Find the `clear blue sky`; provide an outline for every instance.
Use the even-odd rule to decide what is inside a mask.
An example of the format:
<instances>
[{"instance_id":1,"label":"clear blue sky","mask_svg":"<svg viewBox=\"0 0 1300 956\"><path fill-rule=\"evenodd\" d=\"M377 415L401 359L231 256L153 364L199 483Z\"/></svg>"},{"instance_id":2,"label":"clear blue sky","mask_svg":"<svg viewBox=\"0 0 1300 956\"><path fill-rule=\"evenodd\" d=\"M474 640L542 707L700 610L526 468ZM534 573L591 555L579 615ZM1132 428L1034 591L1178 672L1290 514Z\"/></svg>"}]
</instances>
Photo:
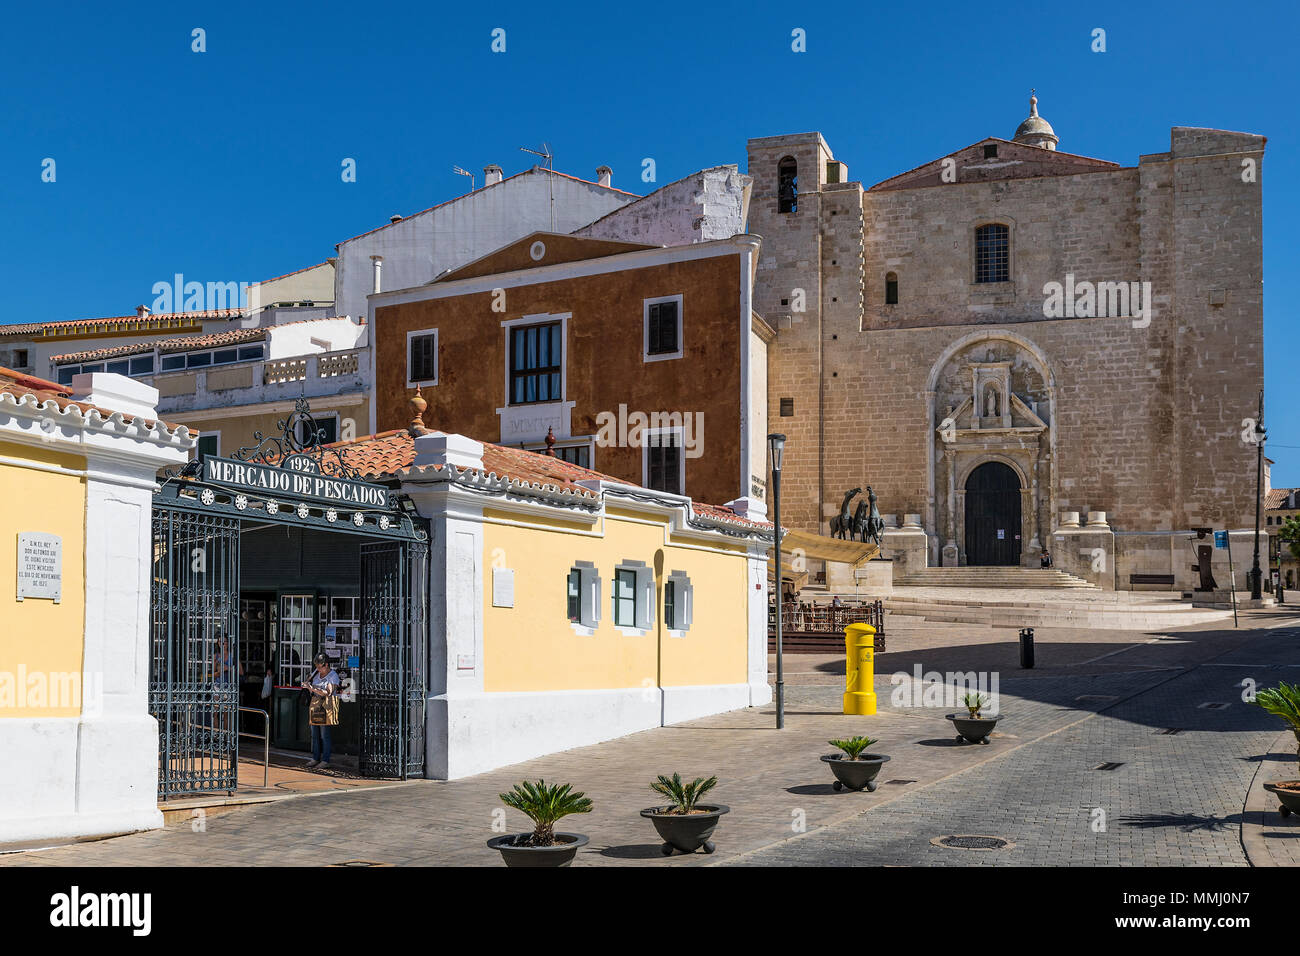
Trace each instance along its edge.
<instances>
[{"instance_id":1,"label":"clear blue sky","mask_svg":"<svg viewBox=\"0 0 1300 956\"><path fill-rule=\"evenodd\" d=\"M7 295L0 323L122 314L152 300L151 285L178 272L201 281L256 281L324 260L340 240L465 191L453 163L475 171L495 161L509 174L534 162L517 147L551 142L557 169L590 178L600 163L615 169L614 184L641 193L641 159L655 158L660 185L707 165L744 162L749 137L820 129L855 178L868 185L989 135L1011 137L1034 86L1065 150L1133 165L1140 154L1168 150L1171 125L1209 126L1268 135L1264 167L1267 388L1275 485L1300 485L1300 385L1291 302L1300 294L1295 262L1300 202L1294 46L1300 21L1291 4L1153 3L838 4L742 3L289 3L265 2L9 5L0 34L0 215L0 273ZM357 183L342 183L339 164L346 156L357 159ZM794 28L807 30L807 53L790 51ZM491 52L491 30L506 29L506 53ZM192 53L191 30L205 29L207 53ZM56 183L40 181L44 158L56 160ZM1096 27L1106 29L1106 53L1090 51Z\"/></svg>"}]
</instances>

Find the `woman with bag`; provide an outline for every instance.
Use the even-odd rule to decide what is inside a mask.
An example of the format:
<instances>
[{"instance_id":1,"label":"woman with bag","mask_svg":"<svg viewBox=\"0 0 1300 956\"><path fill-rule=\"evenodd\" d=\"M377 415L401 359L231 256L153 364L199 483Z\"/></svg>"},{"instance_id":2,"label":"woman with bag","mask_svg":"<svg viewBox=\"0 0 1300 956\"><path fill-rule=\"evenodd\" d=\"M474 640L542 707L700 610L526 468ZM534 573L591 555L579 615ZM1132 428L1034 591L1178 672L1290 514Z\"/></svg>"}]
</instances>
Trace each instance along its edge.
<instances>
[{"instance_id":1,"label":"woman with bag","mask_svg":"<svg viewBox=\"0 0 1300 956\"><path fill-rule=\"evenodd\" d=\"M339 701L337 695L340 683L337 673L331 668L327 656L319 653L314 659L315 668L310 680L301 685L310 692L309 719L311 730L313 759L305 765L309 769L328 770L332 747L332 727L339 723Z\"/></svg>"}]
</instances>

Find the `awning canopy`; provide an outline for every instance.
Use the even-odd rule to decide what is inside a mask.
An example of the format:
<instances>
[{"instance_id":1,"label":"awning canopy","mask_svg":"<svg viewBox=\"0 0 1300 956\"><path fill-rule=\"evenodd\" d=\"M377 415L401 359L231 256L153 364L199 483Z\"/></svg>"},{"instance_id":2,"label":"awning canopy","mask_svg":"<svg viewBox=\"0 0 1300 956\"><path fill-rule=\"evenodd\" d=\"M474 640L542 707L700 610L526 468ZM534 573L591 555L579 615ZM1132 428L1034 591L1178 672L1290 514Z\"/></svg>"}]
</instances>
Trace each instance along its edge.
<instances>
[{"instance_id":1,"label":"awning canopy","mask_svg":"<svg viewBox=\"0 0 1300 956\"><path fill-rule=\"evenodd\" d=\"M846 564L856 567L876 556L879 550L873 541L864 542L839 539L801 531L787 530L782 536L782 557L784 566L796 552L801 552L803 557ZM773 556L773 550L769 548L769 566Z\"/></svg>"}]
</instances>

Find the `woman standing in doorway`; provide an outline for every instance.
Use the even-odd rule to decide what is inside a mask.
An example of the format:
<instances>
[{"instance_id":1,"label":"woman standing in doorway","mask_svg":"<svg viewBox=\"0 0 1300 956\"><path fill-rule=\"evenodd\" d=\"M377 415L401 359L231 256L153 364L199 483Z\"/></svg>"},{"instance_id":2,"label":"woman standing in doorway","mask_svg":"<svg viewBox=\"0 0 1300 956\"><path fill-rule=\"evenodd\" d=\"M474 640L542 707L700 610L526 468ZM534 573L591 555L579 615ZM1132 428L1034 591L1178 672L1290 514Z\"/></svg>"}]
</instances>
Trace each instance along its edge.
<instances>
[{"instance_id":1,"label":"woman standing in doorway","mask_svg":"<svg viewBox=\"0 0 1300 956\"><path fill-rule=\"evenodd\" d=\"M303 682L303 687L310 691L309 719L312 742L312 760L305 766L322 770L329 769L332 746L332 727L339 723L339 703L337 695L340 683L337 673L331 668L327 656L319 653L314 660L315 668L310 680Z\"/></svg>"}]
</instances>

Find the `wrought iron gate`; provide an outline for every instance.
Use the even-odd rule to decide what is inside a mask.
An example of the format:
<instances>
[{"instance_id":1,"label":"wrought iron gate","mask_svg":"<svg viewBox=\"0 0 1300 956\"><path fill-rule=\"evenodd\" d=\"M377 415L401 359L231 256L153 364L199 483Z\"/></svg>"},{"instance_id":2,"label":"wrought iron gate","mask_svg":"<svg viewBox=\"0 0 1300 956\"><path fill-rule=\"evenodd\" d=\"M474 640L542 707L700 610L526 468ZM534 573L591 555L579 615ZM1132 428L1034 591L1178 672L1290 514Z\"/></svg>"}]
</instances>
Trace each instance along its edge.
<instances>
[{"instance_id":1,"label":"wrought iron gate","mask_svg":"<svg viewBox=\"0 0 1300 956\"><path fill-rule=\"evenodd\" d=\"M361 546L361 580L360 741L359 768L364 776L400 778L419 777L424 773L427 630L428 545L420 540L366 544Z\"/></svg>"},{"instance_id":2,"label":"wrought iron gate","mask_svg":"<svg viewBox=\"0 0 1300 956\"><path fill-rule=\"evenodd\" d=\"M200 791L234 790L237 785L239 658L238 638L240 523L237 518L162 507L155 503L152 520L151 651L149 683L149 710L159 723L159 794L161 798Z\"/></svg>"}]
</instances>

